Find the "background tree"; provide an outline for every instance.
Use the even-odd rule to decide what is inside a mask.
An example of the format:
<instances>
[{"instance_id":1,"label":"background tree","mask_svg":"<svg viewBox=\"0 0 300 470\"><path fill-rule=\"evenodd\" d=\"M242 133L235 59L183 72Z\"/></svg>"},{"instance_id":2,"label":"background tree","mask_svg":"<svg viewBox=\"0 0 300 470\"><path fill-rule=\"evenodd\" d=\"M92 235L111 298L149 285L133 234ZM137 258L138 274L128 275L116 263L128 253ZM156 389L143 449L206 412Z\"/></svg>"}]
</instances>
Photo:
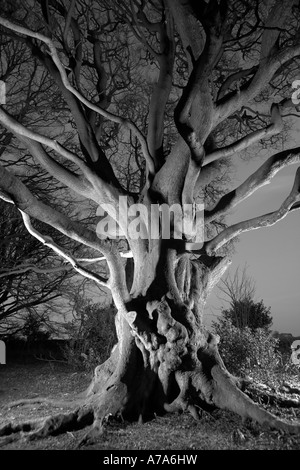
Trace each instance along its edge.
<instances>
[{"instance_id":1,"label":"background tree","mask_svg":"<svg viewBox=\"0 0 300 470\"><path fill-rule=\"evenodd\" d=\"M0 217L1 236L0 253L1 266L0 271L0 335L14 334L22 328L22 319L29 310L38 309L41 305L50 304L55 299L63 295L63 290L67 288L68 280L73 274L68 267L63 266L55 260L51 262L53 258L51 250L43 246L29 234L24 225L21 218L15 208L6 205L1 201L2 211Z\"/></svg>"},{"instance_id":2,"label":"background tree","mask_svg":"<svg viewBox=\"0 0 300 470\"><path fill-rule=\"evenodd\" d=\"M230 306L229 309L222 309L221 312L222 317L232 322L232 324L238 328L248 327L253 330L260 328L269 329L273 322L271 314L270 307L266 307L262 301L256 302L252 299L248 300L242 300L233 305Z\"/></svg>"},{"instance_id":3,"label":"background tree","mask_svg":"<svg viewBox=\"0 0 300 470\"><path fill-rule=\"evenodd\" d=\"M96 368L94 378L85 398L76 411L19 427L11 426L1 429L2 435L24 429L31 438L94 423L84 441L92 441L101 434L106 417L111 414L143 419L168 411L187 410L196 418L202 403L231 410L256 421L292 432L299 432L300 424L284 422L253 403L237 386L234 378L228 373L218 352L218 338L204 329L202 319L205 300L229 265L227 245L243 232L272 225L300 207L300 170L296 171L295 181L290 193L276 211L225 227L222 219L230 210L272 179L279 170L300 160L300 147L286 149L267 158L261 166L239 186L221 194L217 189L225 163L231 156L236 163L246 148L256 154L261 138L267 146L276 148L275 136L281 132L295 110L289 85L296 76L300 54L298 2L289 0L271 2L249 1L123 0L119 2L72 0L67 6L57 0L21 2L16 8L5 1L0 24L7 41L25 44L30 55L47 75L68 109L59 121L59 126L48 129L33 129L29 123L23 124L3 106L0 111L0 121L32 156L36 163L74 195L74 201L86 199L95 207L103 203L111 220L118 223L121 237L99 238L90 223L84 223L85 204L72 216L39 199L13 172L0 166L1 199L17 207L29 232L66 261L80 274L110 289L117 310L116 323L118 342L107 361ZM184 226L182 239L176 239L178 221L171 219L169 240L163 237L161 226L157 223L158 237L153 237L147 215L151 205L194 205L199 199L206 202L204 214L205 240L199 243L201 224ZM73 253L64 248L54 234L52 238L32 221L38 220L85 247L106 263L107 276L94 262L92 269L81 263ZM141 210L140 229L145 236L137 239L127 230L133 215L117 217L121 196L125 196L128 211L138 201L148 212ZM130 291L126 282L125 264L120 253L129 249L135 269ZM135 119L134 95L143 98L142 110ZM137 175L130 185L124 185L127 164L128 173ZM72 130L72 139L62 142L59 135ZM47 107L55 117L57 112L52 99ZM7 83L9 104L10 80L8 72Z\"/></svg>"},{"instance_id":4,"label":"background tree","mask_svg":"<svg viewBox=\"0 0 300 470\"><path fill-rule=\"evenodd\" d=\"M240 274L240 269L237 269L232 277L228 276L219 283L219 289L225 297L222 299L230 303L229 304L228 308L221 308L221 317L231 322L235 327L239 328L248 327L253 330L260 328L264 328L269 330L273 320L272 319L270 308L265 306L262 300L258 302L254 300L255 288L255 283L247 274L245 266Z\"/></svg>"},{"instance_id":5,"label":"background tree","mask_svg":"<svg viewBox=\"0 0 300 470\"><path fill-rule=\"evenodd\" d=\"M231 373L240 375L244 374L248 375L250 371L258 376L268 373L273 373L277 370L280 358L277 349L278 347L277 340L271 336L270 327L272 323L272 319L270 308L266 307L262 300L258 302L254 300L255 290L255 283L251 277L247 274L247 265L241 271L238 267L232 276L228 274L225 278L220 281L218 287L222 294L222 300L230 304L227 308L222 307L218 320L213 322L212 326L214 333L221 337L219 350L226 366Z\"/></svg>"},{"instance_id":6,"label":"background tree","mask_svg":"<svg viewBox=\"0 0 300 470\"><path fill-rule=\"evenodd\" d=\"M1 232L0 253L0 336L20 334L26 325L27 319L33 318L47 326L50 331L57 333L57 329L51 319L57 308L57 298L61 299L60 311L64 310L61 304L69 301L66 295L73 296L74 292L71 279L78 285L79 281L75 280L72 266L62 263L53 253L52 249L42 244L28 232L24 225L19 210L0 200L0 228ZM63 124L67 117L67 109L59 91L53 88L53 82L47 72L41 68L37 58L32 55L24 41L7 41L7 36L0 30L1 59L0 64L0 79L5 82L9 79L9 98L6 108L13 117L26 126L30 121L31 128L41 131L46 129L51 133L60 133L67 142L72 141L73 135L71 127ZM75 213L80 202L69 194L67 186L57 185L47 171L37 166L31 155L14 136L10 129L2 128L0 138L0 153L4 168L14 167L14 171L38 198L55 207L63 207L67 214ZM71 240L60 238L58 243L71 247L79 256L87 254ZM8 2L1 2L8 13L15 11L15 4ZM55 114L48 107L49 102L55 103ZM88 223L89 209L86 205L85 215Z\"/></svg>"},{"instance_id":7,"label":"background tree","mask_svg":"<svg viewBox=\"0 0 300 470\"><path fill-rule=\"evenodd\" d=\"M117 342L114 320L116 312L113 305L109 306L98 305L86 300L80 296L74 301L74 313L72 321L68 322L65 327L71 340L64 350L64 356L70 365L76 368L83 368L92 372L98 364L103 362L110 356L110 352Z\"/></svg>"}]
</instances>

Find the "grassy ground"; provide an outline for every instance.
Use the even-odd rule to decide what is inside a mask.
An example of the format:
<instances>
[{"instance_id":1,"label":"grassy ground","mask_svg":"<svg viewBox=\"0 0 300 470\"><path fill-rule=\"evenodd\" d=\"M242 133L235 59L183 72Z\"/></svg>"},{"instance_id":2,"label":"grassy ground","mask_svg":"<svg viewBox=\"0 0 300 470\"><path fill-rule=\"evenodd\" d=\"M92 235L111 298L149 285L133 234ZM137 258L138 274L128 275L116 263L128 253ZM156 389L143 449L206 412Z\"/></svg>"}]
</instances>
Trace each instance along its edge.
<instances>
[{"instance_id":1,"label":"grassy ground","mask_svg":"<svg viewBox=\"0 0 300 470\"><path fill-rule=\"evenodd\" d=\"M211 414L204 413L200 422L195 422L188 414L159 417L147 424L135 424L112 422L100 442L87 448L90 450L137 450L141 449L150 450L300 450L300 436L289 436L277 431L266 431L253 424L243 425L240 418L229 412L217 410ZM44 362L39 361L25 364L15 364L0 366L0 400L1 406L15 400L40 396L58 399L71 399L73 395L85 390L91 379L91 375L85 372L75 371L62 363ZM78 443L87 430L74 431L40 441L13 443L0 448L2 450L75 450ZM16 422L49 415L62 412L60 408L44 404L39 405L21 406L7 410L0 409L0 425L12 421ZM279 409L273 406L267 408L276 414L289 419L300 419L300 408Z\"/></svg>"}]
</instances>

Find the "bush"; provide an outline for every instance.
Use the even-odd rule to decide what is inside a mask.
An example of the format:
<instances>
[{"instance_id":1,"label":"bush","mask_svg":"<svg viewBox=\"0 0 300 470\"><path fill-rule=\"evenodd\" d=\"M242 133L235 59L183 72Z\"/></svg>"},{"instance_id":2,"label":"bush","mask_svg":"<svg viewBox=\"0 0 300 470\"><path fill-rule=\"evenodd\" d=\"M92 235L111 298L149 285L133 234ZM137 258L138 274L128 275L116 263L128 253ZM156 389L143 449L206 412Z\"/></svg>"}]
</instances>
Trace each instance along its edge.
<instances>
[{"instance_id":1,"label":"bush","mask_svg":"<svg viewBox=\"0 0 300 470\"><path fill-rule=\"evenodd\" d=\"M92 370L98 365L102 363L108 358L113 347L117 340L114 321L115 319L116 310L113 306L104 308L97 304L90 304L85 306L82 312L69 327L69 335L73 338L65 349L64 355L67 362L75 368L82 368L86 370Z\"/></svg>"},{"instance_id":2,"label":"bush","mask_svg":"<svg viewBox=\"0 0 300 470\"><path fill-rule=\"evenodd\" d=\"M45 330L45 319L36 315L29 313L25 318L24 324L21 331L21 335L25 338L27 342L44 341L48 340L50 338L51 334L49 331Z\"/></svg>"},{"instance_id":3,"label":"bush","mask_svg":"<svg viewBox=\"0 0 300 470\"><path fill-rule=\"evenodd\" d=\"M235 327L241 328L248 326L251 330L255 330L259 328L269 329L272 324L272 318L270 308L265 306L262 300L259 302L257 302L252 299L245 298L237 301L232 301L228 309L222 309L222 316L226 319L230 320Z\"/></svg>"},{"instance_id":4,"label":"bush","mask_svg":"<svg viewBox=\"0 0 300 470\"><path fill-rule=\"evenodd\" d=\"M227 368L232 374L241 376L249 374L251 372L260 375L261 371L264 375L275 371L280 364L280 354L277 349L278 340L270 335L266 329L260 328L253 330L248 327L238 328L228 319L221 319L213 324L214 332L220 336L220 341L219 350L222 357Z\"/></svg>"}]
</instances>

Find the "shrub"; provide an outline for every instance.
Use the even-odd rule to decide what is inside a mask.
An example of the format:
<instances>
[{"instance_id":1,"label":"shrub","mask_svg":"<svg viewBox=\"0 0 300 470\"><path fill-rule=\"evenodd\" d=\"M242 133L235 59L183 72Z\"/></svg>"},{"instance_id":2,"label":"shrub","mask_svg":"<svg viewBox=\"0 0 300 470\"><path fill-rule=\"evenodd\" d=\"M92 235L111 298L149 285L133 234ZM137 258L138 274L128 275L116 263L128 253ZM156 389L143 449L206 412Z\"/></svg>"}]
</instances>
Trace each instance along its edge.
<instances>
[{"instance_id":1,"label":"shrub","mask_svg":"<svg viewBox=\"0 0 300 470\"><path fill-rule=\"evenodd\" d=\"M82 312L69 327L69 333L72 338L64 353L67 362L75 368L83 368L87 370L92 370L98 365L102 363L108 358L112 348L117 341L114 319L115 320L116 309L113 306L104 308L97 304L90 304L85 306Z\"/></svg>"},{"instance_id":2,"label":"shrub","mask_svg":"<svg viewBox=\"0 0 300 470\"><path fill-rule=\"evenodd\" d=\"M228 309L222 309L222 316L227 319L231 321L233 325L239 328L248 327L254 330L260 328L269 329L272 324L272 318L270 308L265 306L262 300L259 302L257 302L252 299L245 298L236 301L232 301Z\"/></svg>"},{"instance_id":3,"label":"shrub","mask_svg":"<svg viewBox=\"0 0 300 470\"><path fill-rule=\"evenodd\" d=\"M280 363L280 355L277 349L278 340L270 335L266 329L260 328L253 330L250 327L238 328L232 324L231 320L222 318L217 322L213 323L214 332L218 334L221 338L219 348L220 353L228 370L233 374L241 376L249 374L249 372L268 374L270 372L274 372Z\"/></svg>"},{"instance_id":4,"label":"shrub","mask_svg":"<svg viewBox=\"0 0 300 470\"><path fill-rule=\"evenodd\" d=\"M49 339L52 334L44 328L46 328L45 323L45 319L36 315L29 313L25 318L24 323L21 330L21 335L25 338L27 342L41 341L45 341Z\"/></svg>"}]
</instances>

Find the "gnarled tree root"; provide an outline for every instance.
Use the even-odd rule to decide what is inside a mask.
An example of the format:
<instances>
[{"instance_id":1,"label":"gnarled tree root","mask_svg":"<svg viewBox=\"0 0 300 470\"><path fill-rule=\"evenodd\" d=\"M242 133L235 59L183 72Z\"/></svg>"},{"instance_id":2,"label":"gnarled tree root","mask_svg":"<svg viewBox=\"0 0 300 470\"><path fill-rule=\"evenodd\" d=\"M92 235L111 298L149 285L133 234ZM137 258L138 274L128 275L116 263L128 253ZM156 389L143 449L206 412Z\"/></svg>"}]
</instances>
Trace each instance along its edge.
<instances>
[{"instance_id":1,"label":"gnarled tree root","mask_svg":"<svg viewBox=\"0 0 300 470\"><path fill-rule=\"evenodd\" d=\"M79 406L84 403L85 397L79 398L75 398L71 400L58 400L45 397L35 397L37 398L22 399L11 402L1 407L4 410L12 409L19 406L26 406L42 404L50 405L60 407L70 407Z\"/></svg>"},{"instance_id":2,"label":"gnarled tree root","mask_svg":"<svg viewBox=\"0 0 300 470\"><path fill-rule=\"evenodd\" d=\"M79 443L78 446L80 447L84 445L90 445L96 442L105 432L105 426L110 416L116 416L121 414L125 410L128 399L128 393L127 386L120 381L118 381L104 390L99 395L97 394L94 400L95 403L93 407L94 413L94 418L92 427L85 435Z\"/></svg>"},{"instance_id":3,"label":"gnarled tree root","mask_svg":"<svg viewBox=\"0 0 300 470\"><path fill-rule=\"evenodd\" d=\"M5 425L0 428L0 446L2 446L12 442L20 440L29 441L44 438L50 435L56 435L64 432L77 430L93 423L93 413L91 409L87 408L83 410L79 408L74 411L64 414L59 414L44 418L45 419L38 419L18 424L12 424L10 423Z\"/></svg>"},{"instance_id":4,"label":"gnarled tree root","mask_svg":"<svg viewBox=\"0 0 300 470\"><path fill-rule=\"evenodd\" d=\"M95 393L89 395L84 404L73 411L19 424L8 424L0 428L0 446L19 440L29 441L44 438L50 435L56 435L64 432L82 429L86 426L91 426L87 433L79 443L79 446L93 444L103 435L110 417L126 415L135 407L137 414L142 397L137 395L138 384L131 388L118 376L114 376L102 386L95 387ZM288 433L300 433L300 423L288 422L275 416L257 404L237 386L237 380L227 372L223 365L215 364L209 369L209 374L205 373L201 367L188 371L175 371L175 378L179 390L176 397L169 403L165 403L159 408L164 408L168 412L190 412L195 419L199 420L201 408L208 409L218 408L232 411L241 416L243 420L250 419L265 427L281 430Z\"/></svg>"},{"instance_id":5,"label":"gnarled tree root","mask_svg":"<svg viewBox=\"0 0 300 470\"><path fill-rule=\"evenodd\" d=\"M90 425L93 425L77 446L89 445L93 444L104 434L106 425L110 416L120 415L125 408L128 401L127 387L123 383L118 383L98 394L87 405L65 414L60 414L19 424L8 424L0 428L0 447L19 440L24 441L31 441L35 439L41 439L51 435L57 435L64 432L78 430ZM255 403L243 392L236 386L230 375L223 371L218 365L211 370L214 381L214 389L211 398L211 405L237 413L245 420L249 418L265 427L282 430L288 433L300 433L300 424L286 421L276 417ZM165 408L167 412L188 411L195 419L199 420L199 405L191 402L191 395L186 389L185 393L181 393L171 404L166 404Z\"/></svg>"},{"instance_id":6,"label":"gnarled tree root","mask_svg":"<svg viewBox=\"0 0 300 470\"><path fill-rule=\"evenodd\" d=\"M110 416L115 416L121 413L126 406L128 399L128 393L127 386L120 381L117 381L107 386L101 391L89 397L84 405L71 412L55 415L42 419L38 419L18 424L14 424L10 423L0 427L0 446L2 446L17 441L31 441L35 439L41 439L51 435L57 435L69 431L76 431L92 424L92 426L87 433L79 443L78 446L89 445L95 442L104 433L106 424Z\"/></svg>"},{"instance_id":7,"label":"gnarled tree root","mask_svg":"<svg viewBox=\"0 0 300 470\"><path fill-rule=\"evenodd\" d=\"M211 373L214 380L215 386L213 396L213 400L217 407L235 412L245 420L249 418L264 427L282 430L288 433L300 433L300 423L287 422L287 421L277 417L260 406L256 403L252 401L250 397L236 387L229 373L221 368L220 366L216 365L211 369Z\"/></svg>"}]
</instances>

